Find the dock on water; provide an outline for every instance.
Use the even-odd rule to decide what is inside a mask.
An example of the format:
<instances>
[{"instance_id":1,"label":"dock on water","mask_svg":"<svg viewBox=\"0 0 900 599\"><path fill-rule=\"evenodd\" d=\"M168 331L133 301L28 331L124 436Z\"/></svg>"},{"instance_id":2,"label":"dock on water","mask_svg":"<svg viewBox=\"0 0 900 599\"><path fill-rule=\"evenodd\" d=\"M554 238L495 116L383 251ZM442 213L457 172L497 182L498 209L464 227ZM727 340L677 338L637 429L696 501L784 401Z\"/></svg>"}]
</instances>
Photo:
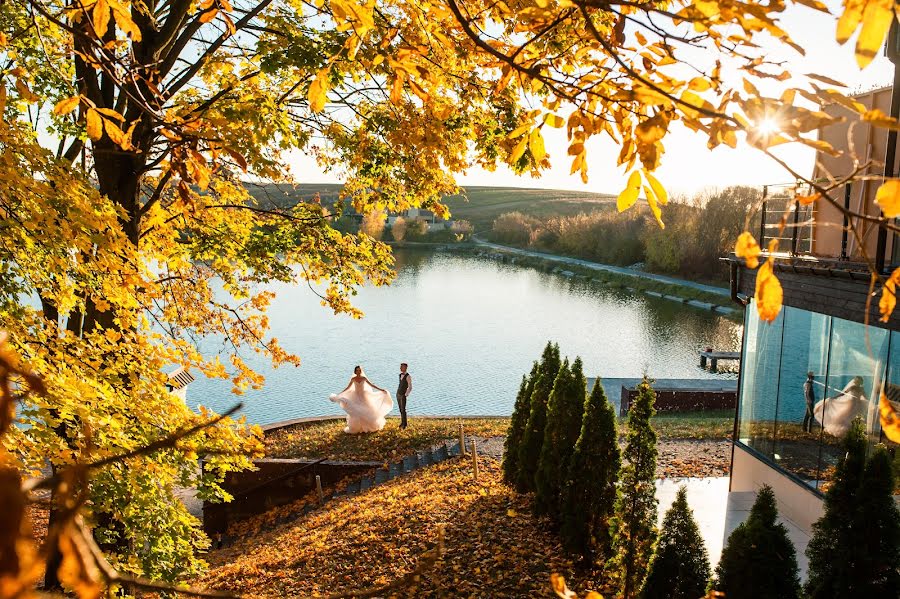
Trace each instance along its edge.
<instances>
[{"instance_id":1,"label":"dock on water","mask_svg":"<svg viewBox=\"0 0 900 599\"><path fill-rule=\"evenodd\" d=\"M705 369L709 360L710 372L717 372L718 364L718 360L735 360L740 361L741 357L741 352L719 351L714 351L710 348L699 351L700 359L700 366Z\"/></svg>"}]
</instances>

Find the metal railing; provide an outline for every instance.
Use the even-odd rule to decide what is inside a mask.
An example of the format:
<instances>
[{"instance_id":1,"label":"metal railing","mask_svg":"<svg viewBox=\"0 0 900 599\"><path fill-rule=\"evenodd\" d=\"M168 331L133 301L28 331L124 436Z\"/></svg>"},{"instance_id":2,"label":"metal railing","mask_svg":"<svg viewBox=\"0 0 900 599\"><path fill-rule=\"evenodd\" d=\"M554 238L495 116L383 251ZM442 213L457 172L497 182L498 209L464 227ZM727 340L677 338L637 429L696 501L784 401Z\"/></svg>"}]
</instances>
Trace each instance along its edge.
<instances>
[{"instance_id":1,"label":"metal railing","mask_svg":"<svg viewBox=\"0 0 900 599\"><path fill-rule=\"evenodd\" d=\"M798 198L811 193L806 187L798 184L784 184L782 185L767 185L763 187L763 198L760 211L760 244L765 250L771 240L777 239L780 252L789 245L791 255L812 253L815 222L813 204L802 205Z\"/></svg>"}]
</instances>

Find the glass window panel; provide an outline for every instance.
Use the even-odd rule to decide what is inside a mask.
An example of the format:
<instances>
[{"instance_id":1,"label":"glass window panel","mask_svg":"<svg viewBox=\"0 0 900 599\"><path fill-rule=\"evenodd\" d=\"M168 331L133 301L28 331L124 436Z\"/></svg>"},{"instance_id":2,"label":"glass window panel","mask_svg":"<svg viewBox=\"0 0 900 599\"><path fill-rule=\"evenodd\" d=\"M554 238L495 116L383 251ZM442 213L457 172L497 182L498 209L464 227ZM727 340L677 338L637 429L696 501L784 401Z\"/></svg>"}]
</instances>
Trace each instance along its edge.
<instances>
[{"instance_id":1,"label":"glass window panel","mask_svg":"<svg viewBox=\"0 0 900 599\"><path fill-rule=\"evenodd\" d=\"M773 444L775 425L784 311L770 324L759 319L756 307L754 299L746 308L745 343L742 362L742 382L739 417L739 441L771 459L773 454Z\"/></svg>"},{"instance_id":2,"label":"glass window panel","mask_svg":"<svg viewBox=\"0 0 900 599\"><path fill-rule=\"evenodd\" d=\"M885 388L886 395L896 409L900 410L900 332L895 331L890 333L890 340L887 381ZM884 443L893 457L895 466L895 472L900 474L900 445L888 439L880 430L880 426L876 423L877 434L876 438L878 442ZM900 492L900 476L895 476L895 493Z\"/></svg>"},{"instance_id":3,"label":"glass window panel","mask_svg":"<svg viewBox=\"0 0 900 599\"><path fill-rule=\"evenodd\" d=\"M820 489L825 489L832 478L835 466L840 455L841 440L855 417L862 418L868 434L877 435L878 403L887 357L889 331L842 319L834 318L832 322L831 343L825 397L816 404L815 415L817 421L823 426L821 459L819 469Z\"/></svg>"},{"instance_id":4,"label":"glass window panel","mask_svg":"<svg viewBox=\"0 0 900 599\"><path fill-rule=\"evenodd\" d=\"M814 408L816 403L823 398L826 379L831 318L825 315L785 306L781 362L779 372L779 382L773 458L777 464L811 486L816 487L821 431L821 425L814 419Z\"/></svg>"}]
</instances>

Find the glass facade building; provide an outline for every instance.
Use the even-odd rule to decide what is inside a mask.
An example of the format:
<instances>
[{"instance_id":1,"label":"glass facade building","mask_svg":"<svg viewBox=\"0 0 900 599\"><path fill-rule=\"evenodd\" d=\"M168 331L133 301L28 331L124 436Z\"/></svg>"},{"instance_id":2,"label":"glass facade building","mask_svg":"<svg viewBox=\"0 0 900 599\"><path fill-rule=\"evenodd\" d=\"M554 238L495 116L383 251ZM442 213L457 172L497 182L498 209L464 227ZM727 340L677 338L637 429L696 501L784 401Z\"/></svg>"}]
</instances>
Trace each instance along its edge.
<instances>
[{"instance_id":1,"label":"glass facade building","mask_svg":"<svg viewBox=\"0 0 900 599\"><path fill-rule=\"evenodd\" d=\"M798 482L819 493L827 488L839 456L841 439L854 418L861 417L871 443L887 442L879 428L878 401L883 389L890 399L899 399L900 381L900 333L786 305L773 323L760 322L753 299L745 312L745 326L736 443Z\"/></svg>"}]
</instances>

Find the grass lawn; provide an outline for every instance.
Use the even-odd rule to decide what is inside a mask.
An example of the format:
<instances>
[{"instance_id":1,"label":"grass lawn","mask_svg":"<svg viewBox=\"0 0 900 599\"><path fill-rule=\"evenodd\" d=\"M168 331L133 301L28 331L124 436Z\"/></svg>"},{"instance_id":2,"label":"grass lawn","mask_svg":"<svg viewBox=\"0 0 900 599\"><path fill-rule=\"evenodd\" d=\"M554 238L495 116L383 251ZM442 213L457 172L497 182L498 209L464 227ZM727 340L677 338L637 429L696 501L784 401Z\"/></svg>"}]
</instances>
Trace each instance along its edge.
<instances>
[{"instance_id":1,"label":"grass lawn","mask_svg":"<svg viewBox=\"0 0 900 599\"><path fill-rule=\"evenodd\" d=\"M390 482L357 496L336 500L287 525L209 555L211 569L199 586L226 590L250 597L285 597L318 596L386 585L416 571L420 556L433 548L443 530L443 555L421 571L418 579L395 591L375 594L379 596L423 597L553 597L548 578L553 571L564 575L570 587L581 595L597 577L593 572L578 572L563 553L548 521L533 516L527 499L503 485L498 461L483 457L478 482L473 481L471 463L467 460L451 460Z\"/></svg>"},{"instance_id":2,"label":"grass lawn","mask_svg":"<svg viewBox=\"0 0 900 599\"><path fill-rule=\"evenodd\" d=\"M351 460L387 462L399 459L417 450L423 450L443 441L458 439L458 423L462 422L467 436L488 437L505 436L510 418L459 419L447 418L411 418L409 429L399 430L399 419L389 418L384 430L376 433L349 435L343 432L344 420L298 424L268 433L265 441L267 457L292 458ZM660 440L682 439L702 441L730 439L733 425L733 410L669 414L659 414L652 420ZM620 420L620 432L625 433L625 422Z\"/></svg>"},{"instance_id":3,"label":"grass lawn","mask_svg":"<svg viewBox=\"0 0 900 599\"><path fill-rule=\"evenodd\" d=\"M387 462L399 459L416 451L428 448L445 440L458 438L458 423L463 421L466 434L482 437L505 436L510 418L470 419L419 418L411 417L406 431L399 428L399 419L389 417L385 429L376 433L350 435L343 432L345 420L301 424L276 430L266 435L266 453L268 457L287 458L331 459Z\"/></svg>"}]
</instances>

